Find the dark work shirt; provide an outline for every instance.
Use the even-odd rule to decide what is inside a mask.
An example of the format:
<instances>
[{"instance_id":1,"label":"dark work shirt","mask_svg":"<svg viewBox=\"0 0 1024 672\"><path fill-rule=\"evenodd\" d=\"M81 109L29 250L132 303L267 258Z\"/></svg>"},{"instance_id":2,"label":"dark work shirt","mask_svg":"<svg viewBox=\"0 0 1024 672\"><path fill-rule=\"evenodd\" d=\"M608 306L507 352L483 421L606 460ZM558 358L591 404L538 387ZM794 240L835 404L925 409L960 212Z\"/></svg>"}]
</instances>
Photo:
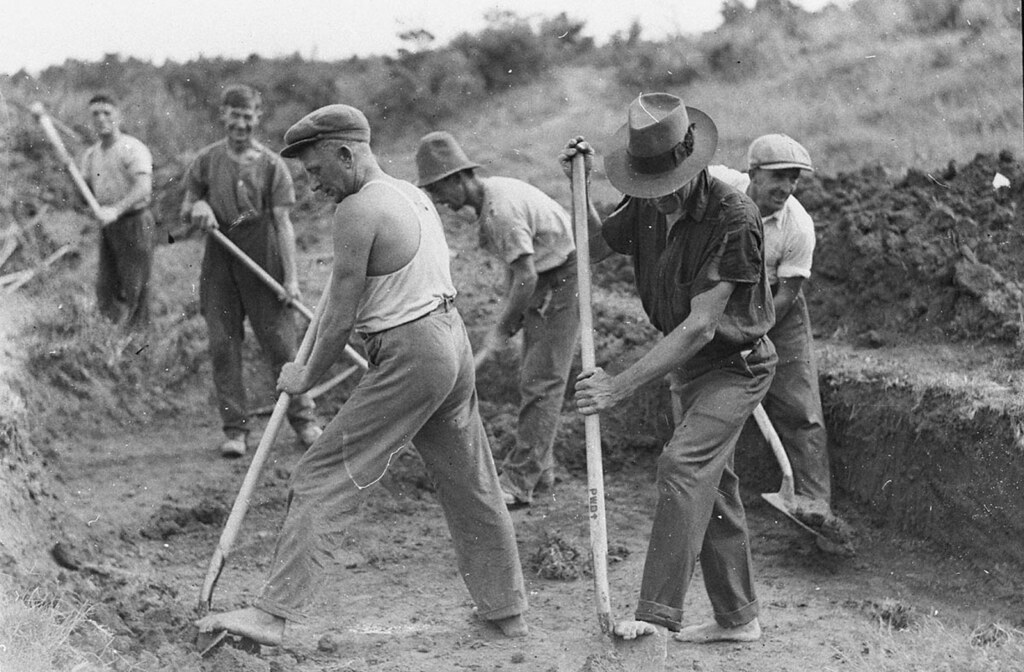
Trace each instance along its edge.
<instances>
[{"instance_id":1,"label":"dark work shirt","mask_svg":"<svg viewBox=\"0 0 1024 672\"><path fill-rule=\"evenodd\" d=\"M603 224L602 235L614 251L633 256L636 286L645 311L655 327L667 335L690 315L692 299L723 281L736 283L713 338L694 358L713 359L730 355L746 348L766 334L776 319L764 264L763 227L757 207L747 196L704 172L696 177L696 188L685 204L683 217L668 231L668 218L656 209L654 199L626 197Z\"/></svg>"}]
</instances>

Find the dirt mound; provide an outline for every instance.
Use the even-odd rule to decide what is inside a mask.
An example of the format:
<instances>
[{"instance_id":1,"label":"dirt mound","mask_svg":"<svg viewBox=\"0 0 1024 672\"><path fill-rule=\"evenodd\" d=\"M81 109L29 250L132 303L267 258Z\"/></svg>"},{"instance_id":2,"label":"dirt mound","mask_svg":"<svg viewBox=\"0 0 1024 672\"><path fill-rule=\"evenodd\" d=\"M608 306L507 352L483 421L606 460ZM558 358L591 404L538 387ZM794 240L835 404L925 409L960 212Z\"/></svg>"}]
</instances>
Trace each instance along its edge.
<instances>
[{"instance_id":1,"label":"dirt mound","mask_svg":"<svg viewBox=\"0 0 1024 672\"><path fill-rule=\"evenodd\" d=\"M998 155L980 154L965 166L950 162L944 169L928 172L913 170L898 179L877 165L836 176L813 176L802 182L797 196L815 220L819 238L809 299L816 328L822 333L850 336L854 342L875 346L911 341L989 341L1015 343L1024 333L1020 260L1024 254L1024 240L1020 228L1024 214L1024 166L1006 150ZM997 174L1009 181L1009 186L993 187Z\"/></svg>"}]
</instances>

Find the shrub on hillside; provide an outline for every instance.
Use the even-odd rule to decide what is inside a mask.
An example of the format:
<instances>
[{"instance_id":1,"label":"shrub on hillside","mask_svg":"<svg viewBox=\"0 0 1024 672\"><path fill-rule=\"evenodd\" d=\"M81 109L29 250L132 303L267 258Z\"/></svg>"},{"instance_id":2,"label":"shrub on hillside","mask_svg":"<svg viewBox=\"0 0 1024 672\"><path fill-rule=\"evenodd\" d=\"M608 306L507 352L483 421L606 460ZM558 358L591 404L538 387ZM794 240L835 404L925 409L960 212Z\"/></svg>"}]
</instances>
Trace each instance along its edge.
<instances>
[{"instance_id":1,"label":"shrub on hillside","mask_svg":"<svg viewBox=\"0 0 1024 672\"><path fill-rule=\"evenodd\" d=\"M464 53L455 49L446 48L415 53L406 53L395 59L384 59L383 79L366 80L368 85L376 87L369 99L368 113L372 125L374 116L394 122L421 121L431 124L444 120L470 105L484 93L485 85L482 77Z\"/></svg>"},{"instance_id":2,"label":"shrub on hillside","mask_svg":"<svg viewBox=\"0 0 1024 672\"><path fill-rule=\"evenodd\" d=\"M613 59L616 64L616 79L623 86L636 92L655 90L671 90L688 85L703 78L706 67L703 56L690 40L684 37L678 36L661 42L648 42L627 40L620 43Z\"/></svg>"},{"instance_id":3,"label":"shrub on hillside","mask_svg":"<svg viewBox=\"0 0 1024 672\"><path fill-rule=\"evenodd\" d=\"M489 26L477 34L462 33L452 41L452 46L464 54L477 70L482 78L487 92L495 92L528 83L541 74L550 63L542 38L537 35L526 20L511 11L492 12L488 17Z\"/></svg>"}]
</instances>

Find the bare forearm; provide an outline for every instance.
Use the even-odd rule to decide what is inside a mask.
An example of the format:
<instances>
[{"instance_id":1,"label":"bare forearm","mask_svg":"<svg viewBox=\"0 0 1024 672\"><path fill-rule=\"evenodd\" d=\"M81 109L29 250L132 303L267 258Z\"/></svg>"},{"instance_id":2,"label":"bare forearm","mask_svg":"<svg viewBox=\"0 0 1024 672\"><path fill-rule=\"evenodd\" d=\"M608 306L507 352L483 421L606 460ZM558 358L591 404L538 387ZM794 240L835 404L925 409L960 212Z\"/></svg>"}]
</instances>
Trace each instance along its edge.
<instances>
[{"instance_id":1,"label":"bare forearm","mask_svg":"<svg viewBox=\"0 0 1024 672\"><path fill-rule=\"evenodd\" d=\"M138 175L132 184L127 195L116 202L111 204L111 207L115 208L119 217L127 212L129 212L148 201L152 192L152 179L150 175Z\"/></svg>"},{"instance_id":2,"label":"bare forearm","mask_svg":"<svg viewBox=\"0 0 1024 672\"><path fill-rule=\"evenodd\" d=\"M657 343L641 359L619 374L614 377L614 383L622 398L629 397L646 384L662 378L671 371L686 363L713 338L715 331L714 326L688 321L680 325Z\"/></svg>"},{"instance_id":3,"label":"bare forearm","mask_svg":"<svg viewBox=\"0 0 1024 672\"><path fill-rule=\"evenodd\" d=\"M796 278L780 278L778 287L773 297L773 303L777 322L782 320L792 308L796 300L798 294L802 286L803 279L798 277Z\"/></svg>"},{"instance_id":4,"label":"bare forearm","mask_svg":"<svg viewBox=\"0 0 1024 672\"><path fill-rule=\"evenodd\" d=\"M498 328L508 335L516 332L536 288L537 279L535 275L532 279L525 279L521 282L517 282L514 278L510 284L504 307L498 322Z\"/></svg>"},{"instance_id":5,"label":"bare forearm","mask_svg":"<svg viewBox=\"0 0 1024 672\"><path fill-rule=\"evenodd\" d=\"M275 227L283 268L285 286L297 283L297 268L296 259L297 255L294 228L287 210L283 208L274 208Z\"/></svg>"},{"instance_id":6,"label":"bare forearm","mask_svg":"<svg viewBox=\"0 0 1024 672\"><path fill-rule=\"evenodd\" d=\"M351 320L346 320L340 315L327 312L323 317L318 328L314 346L306 365L306 371L307 387L311 387L324 376L339 357L348 343L352 328Z\"/></svg>"}]
</instances>

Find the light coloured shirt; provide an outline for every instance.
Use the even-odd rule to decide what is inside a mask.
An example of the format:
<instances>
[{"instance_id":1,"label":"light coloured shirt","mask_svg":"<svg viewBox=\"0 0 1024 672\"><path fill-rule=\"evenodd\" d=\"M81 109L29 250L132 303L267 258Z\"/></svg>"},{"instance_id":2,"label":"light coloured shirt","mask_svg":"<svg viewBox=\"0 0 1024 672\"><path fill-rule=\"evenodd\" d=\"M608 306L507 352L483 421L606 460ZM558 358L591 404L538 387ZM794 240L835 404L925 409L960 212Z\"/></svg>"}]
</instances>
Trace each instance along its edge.
<instances>
[{"instance_id":1,"label":"light coloured shirt","mask_svg":"<svg viewBox=\"0 0 1024 672\"><path fill-rule=\"evenodd\" d=\"M769 282L774 285L779 278L810 277L816 240L813 219L795 197L791 195L779 210L766 217L762 217L764 228L765 261ZM709 166L709 174L746 194L750 184L750 176L722 165Z\"/></svg>"},{"instance_id":2,"label":"light coloured shirt","mask_svg":"<svg viewBox=\"0 0 1024 672\"><path fill-rule=\"evenodd\" d=\"M520 180L506 177L483 177L484 198L478 221L481 247L509 265L523 255L532 255L536 272L541 273L560 267L575 250L575 246L571 218L562 206L536 187Z\"/></svg>"},{"instance_id":3,"label":"light coloured shirt","mask_svg":"<svg viewBox=\"0 0 1024 672\"><path fill-rule=\"evenodd\" d=\"M446 300L454 299L456 292L450 273L450 255L440 218L433 203L425 193L411 184L378 179L366 183L361 190L372 189L391 191L385 198L396 197L408 203L412 216L417 218L420 228L419 247L410 262L394 272L377 276L367 276L364 290L358 305L355 329L356 333L374 333L405 324L428 314Z\"/></svg>"},{"instance_id":4,"label":"light coloured shirt","mask_svg":"<svg viewBox=\"0 0 1024 672\"><path fill-rule=\"evenodd\" d=\"M98 203L104 206L115 204L127 196L139 175L151 175L153 171L151 153L144 143L132 136L122 133L110 148L103 148L101 144L97 143L86 149L80 162L82 172ZM136 208L150 204L148 198L132 205Z\"/></svg>"}]
</instances>

